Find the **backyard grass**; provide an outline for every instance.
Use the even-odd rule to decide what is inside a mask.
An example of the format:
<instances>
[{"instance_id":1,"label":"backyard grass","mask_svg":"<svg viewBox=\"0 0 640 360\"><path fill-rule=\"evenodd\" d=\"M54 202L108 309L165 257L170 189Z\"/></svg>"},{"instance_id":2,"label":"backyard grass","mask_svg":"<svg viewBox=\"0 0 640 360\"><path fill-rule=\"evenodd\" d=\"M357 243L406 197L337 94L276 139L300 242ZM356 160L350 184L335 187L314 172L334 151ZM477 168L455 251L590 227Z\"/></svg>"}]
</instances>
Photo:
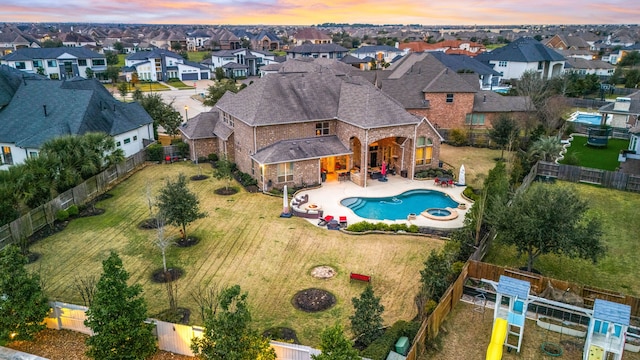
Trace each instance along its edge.
<instances>
[{"instance_id":1,"label":"backyard grass","mask_svg":"<svg viewBox=\"0 0 640 360\"><path fill-rule=\"evenodd\" d=\"M187 53L188 55L189 62L190 61L199 63L204 60L205 56L205 55L210 54L212 53L208 51L199 51L193 52L195 51L190 51Z\"/></svg>"},{"instance_id":2,"label":"backyard grass","mask_svg":"<svg viewBox=\"0 0 640 360\"><path fill-rule=\"evenodd\" d=\"M568 148L564 159L559 163L567 163L567 159L575 157L578 161L577 165L585 167L611 171L615 171L619 167L618 156L621 150L628 149L629 144L629 140L617 139L609 139L607 147L602 148L594 147L587 145L587 137L574 135L571 144Z\"/></svg>"},{"instance_id":3,"label":"backyard grass","mask_svg":"<svg viewBox=\"0 0 640 360\"><path fill-rule=\"evenodd\" d=\"M443 241L420 236L379 234L354 236L319 228L302 218L285 219L278 217L282 210L282 199L243 191L231 196L220 196L213 192L224 184L210 178L202 181L190 181L188 186L200 199L202 208L209 216L190 225L186 232L202 239L196 246L185 248L170 247L167 254L168 266L183 268L184 276L178 280L178 306L192 309L191 324L202 324L199 312L190 294L197 286L218 287L238 284L247 292L256 328L261 331L276 326L290 327L295 330L302 343L317 347L321 330L338 322L348 326L348 317L353 314L351 299L363 291L366 284L349 281L349 272L371 275L374 291L386 308L383 317L386 324L391 324L397 320L411 320L416 314L414 300L424 262L430 251L442 247ZM150 316L169 308L165 286L151 282L151 273L161 267L161 251L152 244L157 235L156 230L140 230L137 225L150 216L146 195L146 184L151 183L153 193L157 193L166 180L182 173L189 177L199 173L197 166L184 162L171 164L149 165L109 192L114 197L98 202L97 207L107 210L103 215L72 220L66 229L33 245L30 249L43 255L38 261L29 265L29 269L40 273L46 283L45 292L52 299L82 305L80 294L74 287L74 278L90 276L99 277L102 271L101 263L113 249L117 251L131 276L130 283L142 284ZM306 313L295 309L290 302L296 292L313 287L330 290L338 300L334 308L318 313ZM338 271L337 276L327 281L310 277L310 271L317 265L329 265ZM165 236L178 237L178 229L167 225ZM201 166L203 173L212 175L209 164Z\"/></svg>"},{"instance_id":4,"label":"backyard grass","mask_svg":"<svg viewBox=\"0 0 640 360\"><path fill-rule=\"evenodd\" d=\"M465 176L467 185L477 188L482 188L484 177L488 174L489 170L493 169L496 163L495 159L500 157L502 151L493 149L468 147L456 147L446 144L442 144L440 148L440 160L453 166L454 168L454 175L457 179L459 170L461 165L465 165ZM505 151L505 157L510 155Z\"/></svg>"},{"instance_id":5,"label":"backyard grass","mask_svg":"<svg viewBox=\"0 0 640 360\"><path fill-rule=\"evenodd\" d=\"M600 219L603 225L603 241L607 247L607 251L602 259L596 264L586 260L576 259L570 259L554 255L542 255L534 262L534 267L546 276L582 284L620 292L635 296L640 296L640 281L637 275L640 271L640 263L637 259L637 235L640 231L640 224L637 220L638 206L640 202L640 194L596 187L591 185L562 182L557 182L554 186L562 186L574 188L582 198L588 201L591 215ZM484 261L504 266L517 267L524 266L526 261L524 257L518 258L515 248L502 245L496 242L492 246Z\"/></svg>"}]
</instances>

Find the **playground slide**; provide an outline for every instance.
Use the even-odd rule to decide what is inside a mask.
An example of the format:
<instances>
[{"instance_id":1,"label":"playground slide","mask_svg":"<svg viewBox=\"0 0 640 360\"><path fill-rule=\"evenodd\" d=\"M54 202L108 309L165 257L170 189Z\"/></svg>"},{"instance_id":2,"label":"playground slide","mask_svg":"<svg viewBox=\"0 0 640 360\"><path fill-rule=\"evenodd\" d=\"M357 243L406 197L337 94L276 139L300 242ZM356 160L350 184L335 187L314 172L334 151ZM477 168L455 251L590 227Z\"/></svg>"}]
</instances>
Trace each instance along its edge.
<instances>
[{"instance_id":1,"label":"playground slide","mask_svg":"<svg viewBox=\"0 0 640 360\"><path fill-rule=\"evenodd\" d=\"M501 318L497 318L494 323L490 343L487 349L486 360L498 360L502 359L503 347L504 343L507 333L508 324L507 320Z\"/></svg>"}]
</instances>

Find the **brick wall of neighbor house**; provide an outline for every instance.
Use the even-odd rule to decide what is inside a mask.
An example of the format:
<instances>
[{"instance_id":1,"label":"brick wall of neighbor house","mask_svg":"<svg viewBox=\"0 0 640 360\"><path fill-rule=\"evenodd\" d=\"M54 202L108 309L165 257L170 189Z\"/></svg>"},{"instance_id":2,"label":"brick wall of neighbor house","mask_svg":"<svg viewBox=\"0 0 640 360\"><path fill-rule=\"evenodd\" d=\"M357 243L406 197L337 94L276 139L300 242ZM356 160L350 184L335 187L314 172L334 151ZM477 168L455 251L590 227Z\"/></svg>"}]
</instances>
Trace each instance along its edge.
<instances>
[{"instance_id":1,"label":"brick wall of neighbor house","mask_svg":"<svg viewBox=\"0 0 640 360\"><path fill-rule=\"evenodd\" d=\"M454 93L454 100L450 103L446 103L446 93L427 93L425 96L426 100L429 100L430 106L426 111L421 109L411 109L407 111L417 115L426 117L436 128L454 129L455 128L463 128L465 123L466 114L471 113L473 108L474 98L474 93Z\"/></svg>"}]
</instances>

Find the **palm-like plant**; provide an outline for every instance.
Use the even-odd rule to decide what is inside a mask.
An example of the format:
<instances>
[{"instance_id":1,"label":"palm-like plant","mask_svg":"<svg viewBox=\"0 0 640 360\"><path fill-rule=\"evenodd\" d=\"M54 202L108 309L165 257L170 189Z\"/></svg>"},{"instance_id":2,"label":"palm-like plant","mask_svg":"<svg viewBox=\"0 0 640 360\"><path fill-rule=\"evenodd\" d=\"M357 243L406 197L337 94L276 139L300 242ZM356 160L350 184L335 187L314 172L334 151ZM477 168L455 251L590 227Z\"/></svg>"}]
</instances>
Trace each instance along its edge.
<instances>
[{"instance_id":1,"label":"palm-like plant","mask_svg":"<svg viewBox=\"0 0 640 360\"><path fill-rule=\"evenodd\" d=\"M559 137L555 136L543 136L531 145L531 147L529 150L529 154L530 158L534 161L543 161L552 162L559 158L562 150L562 145Z\"/></svg>"}]
</instances>

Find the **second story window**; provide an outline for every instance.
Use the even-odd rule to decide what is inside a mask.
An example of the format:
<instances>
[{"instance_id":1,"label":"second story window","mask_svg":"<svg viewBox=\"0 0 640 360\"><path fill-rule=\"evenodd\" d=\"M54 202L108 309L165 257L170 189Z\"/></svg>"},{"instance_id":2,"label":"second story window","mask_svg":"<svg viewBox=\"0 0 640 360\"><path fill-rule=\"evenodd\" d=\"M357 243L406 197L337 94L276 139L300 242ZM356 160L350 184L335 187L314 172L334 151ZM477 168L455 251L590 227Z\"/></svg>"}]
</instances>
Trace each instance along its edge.
<instances>
[{"instance_id":1,"label":"second story window","mask_svg":"<svg viewBox=\"0 0 640 360\"><path fill-rule=\"evenodd\" d=\"M47 62L47 66L50 67L55 67L57 66L56 61L57 60L48 60Z\"/></svg>"},{"instance_id":2,"label":"second story window","mask_svg":"<svg viewBox=\"0 0 640 360\"><path fill-rule=\"evenodd\" d=\"M26 69L26 63L24 62L16 62L15 64L15 68L18 69L22 70Z\"/></svg>"},{"instance_id":3,"label":"second story window","mask_svg":"<svg viewBox=\"0 0 640 360\"><path fill-rule=\"evenodd\" d=\"M501 67L506 67L507 65L507 61L499 61L498 66Z\"/></svg>"},{"instance_id":4,"label":"second story window","mask_svg":"<svg viewBox=\"0 0 640 360\"><path fill-rule=\"evenodd\" d=\"M322 122L320 123L316 123L316 127L315 134L316 136L329 135L329 122Z\"/></svg>"},{"instance_id":5,"label":"second story window","mask_svg":"<svg viewBox=\"0 0 640 360\"><path fill-rule=\"evenodd\" d=\"M105 64L105 59L93 59L92 61L94 66L104 66Z\"/></svg>"},{"instance_id":6,"label":"second story window","mask_svg":"<svg viewBox=\"0 0 640 360\"><path fill-rule=\"evenodd\" d=\"M87 66L87 60L85 59L78 59L78 65L81 66Z\"/></svg>"},{"instance_id":7,"label":"second story window","mask_svg":"<svg viewBox=\"0 0 640 360\"><path fill-rule=\"evenodd\" d=\"M454 101L454 94L452 93L447 93L446 96L446 103L453 103Z\"/></svg>"}]
</instances>

